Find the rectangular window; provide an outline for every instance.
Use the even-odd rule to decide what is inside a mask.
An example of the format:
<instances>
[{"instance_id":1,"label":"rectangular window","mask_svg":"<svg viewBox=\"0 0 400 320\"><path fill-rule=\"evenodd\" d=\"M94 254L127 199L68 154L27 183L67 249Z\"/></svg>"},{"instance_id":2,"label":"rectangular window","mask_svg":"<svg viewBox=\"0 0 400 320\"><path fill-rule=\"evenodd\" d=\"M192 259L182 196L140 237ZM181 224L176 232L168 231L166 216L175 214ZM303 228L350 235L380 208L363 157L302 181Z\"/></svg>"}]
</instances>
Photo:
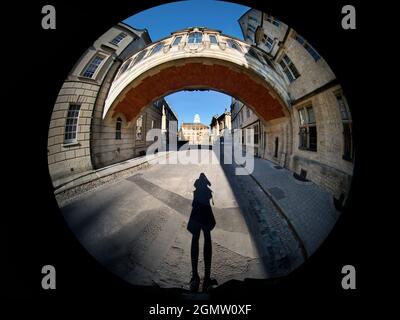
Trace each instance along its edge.
<instances>
[{"instance_id":1,"label":"rectangular window","mask_svg":"<svg viewBox=\"0 0 400 320\"><path fill-rule=\"evenodd\" d=\"M121 140L122 134L122 119L120 118L118 118L116 122L116 126L115 137L116 140Z\"/></svg>"},{"instance_id":2,"label":"rectangular window","mask_svg":"<svg viewBox=\"0 0 400 320\"><path fill-rule=\"evenodd\" d=\"M340 111L342 120L350 120L350 117L348 109L346 104L342 95L338 94L340 95L336 95L337 103L338 101L339 111Z\"/></svg>"},{"instance_id":3,"label":"rectangular window","mask_svg":"<svg viewBox=\"0 0 400 320\"><path fill-rule=\"evenodd\" d=\"M209 35L210 43L213 44L217 44L217 40L216 36L212 35Z\"/></svg>"},{"instance_id":4,"label":"rectangular window","mask_svg":"<svg viewBox=\"0 0 400 320\"><path fill-rule=\"evenodd\" d=\"M311 151L317 151L317 131L316 126L310 126L308 127L309 135L309 148L307 148Z\"/></svg>"},{"instance_id":5,"label":"rectangular window","mask_svg":"<svg viewBox=\"0 0 400 320\"><path fill-rule=\"evenodd\" d=\"M300 127L299 132L299 148L302 149L307 149L307 131L306 127Z\"/></svg>"},{"instance_id":6,"label":"rectangular window","mask_svg":"<svg viewBox=\"0 0 400 320\"><path fill-rule=\"evenodd\" d=\"M121 32L123 33L121 33L115 37L112 41L109 42L114 45L118 45L127 35L128 34Z\"/></svg>"},{"instance_id":7,"label":"rectangular window","mask_svg":"<svg viewBox=\"0 0 400 320\"><path fill-rule=\"evenodd\" d=\"M298 109L299 117L299 125L300 123L299 132L299 149L311 151L317 151L317 133L316 122L314 112L312 106L309 107Z\"/></svg>"},{"instance_id":8,"label":"rectangular window","mask_svg":"<svg viewBox=\"0 0 400 320\"><path fill-rule=\"evenodd\" d=\"M190 32L188 39L188 43L201 43L202 41L202 33L200 32L192 32L191 34Z\"/></svg>"},{"instance_id":9,"label":"rectangular window","mask_svg":"<svg viewBox=\"0 0 400 320\"><path fill-rule=\"evenodd\" d=\"M280 25L280 21L278 19L271 16L267 16L266 20L277 27L281 26Z\"/></svg>"},{"instance_id":10,"label":"rectangular window","mask_svg":"<svg viewBox=\"0 0 400 320\"><path fill-rule=\"evenodd\" d=\"M273 45L273 41L274 43L273 39L267 36L266 36L265 40L265 44L269 50L270 49L271 49Z\"/></svg>"},{"instance_id":11,"label":"rectangular window","mask_svg":"<svg viewBox=\"0 0 400 320\"><path fill-rule=\"evenodd\" d=\"M307 121L306 118L307 120L306 115L306 110L307 109L303 108L299 110L300 124L302 126L306 125L307 122L305 121Z\"/></svg>"},{"instance_id":12,"label":"rectangular window","mask_svg":"<svg viewBox=\"0 0 400 320\"><path fill-rule=\"evenodd\" d=\"M307 110L308 122L310 124L316 123L315 122L315 118L314 114L313 109L312 107L309 107L305 110Z\"/></svg>"},{"instance_id":13,"label":"rectangular window","mask_svg":"<svg viewBox=\"0 0 400 320\"><path fill-rule=\"evenodd\" d=\"M72 143L76 142L77 138L77 132L79 116L80 105L76 104L70 104L68 111L65 125L64 142L66 144Z\"/></svg>"},{"instance_id":14,"label":"rectangular window","mask_svg":"<svg viewBox=\"0 0 400 320\"><path fill-rule=\"evenodd\" d=\"M136 122L136 140L143 140L143 115L140 115Z\"/></svg>"},{"instance_id":15,"label":"rectangular window","mask_svg":"<svg viewBox=\"0 0 400 320\"><path fill-rule=\"evenodd\" d=\"M259 142L259 128L258 124L254 126L254 144L258 144Z\"/></svg>"},{"instance_id":16,"label":"rectangular window","mask_svg":"<svg viewBox=\"0 0 400 320\"><path fill-rule=\"evenodd\" d=\"M336 97L338 104L339 109L341 116L343 127L343 145L344 143L343 152L343 159L349 161L353 161L354 155L354 151L352 135L352 122L350 112L344 98L341 94L337 94Z\"/></svg>"},{"instance_id":17,"label":"rectangular window","mask_svg":"<svg viewBox=\"0 0 400 320\"><path fill-rule=\"evenodd\" d=\"M297 79L300 75L298 71L289 57L285 54L279 63L282 68L283 71L286 75L290 83Z\"/></svg>"},{"instance_id":18,"label":"rectangular window","mask_svg":"<svg viewBox=\"0 0 400 320\"><path fill-rule=\"evenodd\" d=\"M351 123L347 122L344 122L343 125L343 132L344 144L344 148L343 159L348 161L352 161L353 159L353 149L352 134Z\"/></svg>"},{"instance_id":19,"label":"rectangular window","mask_svg":"<svg viewBox=\"0 0 400 320\"><path fill-rule=\"evenodd\" d=\"M89 78L93 78L96 71L104 59L105 58L104 56L96 55L91 61L84 71L83 76Z\"/></svg>"}]
</instances>

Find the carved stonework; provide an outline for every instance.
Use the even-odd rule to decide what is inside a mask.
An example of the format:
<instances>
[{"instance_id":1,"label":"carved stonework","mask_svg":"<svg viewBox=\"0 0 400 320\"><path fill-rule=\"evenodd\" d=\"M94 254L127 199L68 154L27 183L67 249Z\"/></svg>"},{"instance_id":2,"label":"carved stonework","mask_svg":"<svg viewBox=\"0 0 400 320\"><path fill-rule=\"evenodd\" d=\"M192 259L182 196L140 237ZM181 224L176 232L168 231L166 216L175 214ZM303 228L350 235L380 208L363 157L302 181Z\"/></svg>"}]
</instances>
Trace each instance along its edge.
<instances>
[{"instance_id":1,"label":"carved stonework","mask_svg":"<svg viewBox=\"0 0 400 320\"><path fill-rule=\"evenodd\" d=\"M225 50L227 46L226 42L221 42L221 40L218 44L218 45L221 50Z\"/></svg>"},{"instance_id":2,"label":"carved stonework","mask_svg":"<svg viewBox=\"0 0 400 320\"><path fill-rule=\"evenodd\" d=\"M184 50L187 52L192 53L197 53L202 51L207 48L203 42L201 43L193 43L189 44L189 43L185 46Z\"/></svg>"}]
</instances>

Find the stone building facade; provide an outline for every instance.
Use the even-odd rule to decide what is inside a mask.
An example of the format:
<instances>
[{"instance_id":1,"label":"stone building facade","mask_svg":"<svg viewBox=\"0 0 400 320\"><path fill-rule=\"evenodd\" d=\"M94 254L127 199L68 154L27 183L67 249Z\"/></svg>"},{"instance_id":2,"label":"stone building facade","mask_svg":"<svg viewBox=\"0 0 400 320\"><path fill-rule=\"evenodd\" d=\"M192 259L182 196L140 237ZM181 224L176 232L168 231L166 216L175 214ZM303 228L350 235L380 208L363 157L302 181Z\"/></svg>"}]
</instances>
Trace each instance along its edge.
<instances>
[{"instance_id":1,"label":"stone building facade","mask_svg":"<svg viewBox=\"0 0 400 320\"><path fill-rule=\"evenodd\" d=\"M253 150L253 154L258 157L263 157L262 151L266 148L262 148L263 143L267 140L262 137L261 130L261 122L257 115L253 112L251 108L247 106L238 100L232 97L231 109L232 121L232 129L239 129L242 131L241 133L243 149L244 151L246 146L250 146L254 148ZM250 135L253 135L253 140L250 139Z\"/></svg>"},{"instance_id":2,"label":"stone building facade","mask_svg":"<svg viewBox=\"0 0 400 320\"><path fill-rule=\"evenodd\" d=\"M201 123L193 122L195 123L182 123L179 132L179 139L182 141L188 141L189 144L197 145L202 144L209 144L210 135L209 134L209 127Z\"/></svg>"},{"instance_id":3,"label":"stone building facade","mask_svg":"<svg viewBox=\"0 0 400 320\"><path fill-rule=\"evenodd\" d=\"M144 133L147 128L156 127L161 128L163 120L165 127L168 119L176 119L176 115L163 99L151 105L139 116L137 121L127 122L123 115L102 119L105 100L111 84L123 61L132 54L151 43L147 30L139 30L120 23L100 36L93 44L81 57L69 73L57 97L51 118L48 136L48 158L49 172L54 186L57 187L67 179L71 179L86 172L140 155L147 145L143 138ZM142 137L138 131L138 124L140 124L139 130L143 130Z\"/></svg>"},{"instance_id":4,"label":"stone building facade","mask_svg":"<svg viewBox=\"0 0 400 320\"><path fill-rule=\"evenodd\" d=\"M231 113L225 109L225 112L218 116L218 115L213 116L211 121L210 128L210 142L213 143L221 136L223 135L225 130L231 130Z\"/></svg>"},{"instance_id":5,"label":"stone building facade","mask_svg":"<svg viewBox=\"0 0 400 320\"><path fill-rule=\"evenodd\" d=\"M259 128L259 155L288 168L302 177L310 180L327 189L338 199L343 199L347 196L353 171L354 151L352 135L352 121L350 111L341 87L338 83L334 74L327 63L312 46L307 40L276 18L251 8L238 21L243 33L245 41L257 47L265 52L287 83L287 89L291 101L292 111L289 116L267 121L258 118ZM244 128L246 124L240 111L244 107L240 102L232 100L232 114L233 128ZM251 121L256 121L256 117Z\"/></svg>"},{"instance_id":6,"label":"stone building facade","mask_svg":"<svg viewBox=\"0 0 400 320\"><path fill-rule=\"evenodd\" d=\"M117 162L141 154L146 147L141 129L160 126L165 133L168 128L165 119L175 119L173 112L160 97L173 92L184 90L210 89L227 93L237 98L232 101L231 113L232 129L239 128L244 129L243 144L247 144L246 129L253 129L256 155L270 160L292 171L302 178L311 180L327 189L338 199L344 199L347 195L353 170L354 150L352 138L352 119L343 92L328 64L308 42L285 24L275 18L251 9L238 20L246 42L223 34L219 31L200 27L194 27L174 32L168 37L152 43L145 31L136 30L121 24L104 34L88 51L76 65L64 85L57 100L49 130L49 167L53 182L72 175ZM179 136L193 144L210 143L208 126L199 123L182 123Z\"/></svg>"}]
</instances>

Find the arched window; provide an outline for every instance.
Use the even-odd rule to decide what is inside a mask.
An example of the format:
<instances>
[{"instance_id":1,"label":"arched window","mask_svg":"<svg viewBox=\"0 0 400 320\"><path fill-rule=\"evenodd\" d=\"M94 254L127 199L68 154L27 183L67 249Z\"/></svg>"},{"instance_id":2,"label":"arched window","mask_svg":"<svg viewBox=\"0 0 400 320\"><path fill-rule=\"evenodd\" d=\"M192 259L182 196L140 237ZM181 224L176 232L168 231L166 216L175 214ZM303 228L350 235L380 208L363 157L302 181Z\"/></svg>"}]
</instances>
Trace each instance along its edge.
<instances>
[{"instance_id":1,"label":"arched window","mask_svg":"<svg viewBox=\"0 0 400 320\"><path fill-rule=\"evenodd\" d=\"M153 48L149 55L150 56L160 51L164 46L164 42L160 42L162 43L159 43L153 47Z\"/></svg>"},{"instance_id":2,"label":"arched window","mask_svg":"<svg viewBox=\"0 0 400 320\"><path fill-rule=\"evenodd\" d=\"M131 67L138 63L139 62L143 59L147 52L147 50L144 50L142 51L136 56L134 62L129 66Z\"/></svg>"},{"instance_id":3,"label":"arched window","mask_svg":"<svg viewBox=\"0 0 400 320\"><path fill-rule=\"evenodd\" d=\"M177 45L181 42L182 36L177 36L174 40L172 44L172 46L176 46Z\"/></svg>"},{"instance_id":4,"label":"arched window","mask_svg":"<svg viewBox=\"0 0 400 320\"><path fill-rule=\"evenodd\" d=\"M229 39L226 40L226 41L229 47L237 50L240 52L241 52L241 50L240 46L236 41Z\"/></svg>"},{"instance_id":5,"label":"arched window","mask_svg":"<svg viewBox=\"0 0 400 320\"><path fill-rule=\"evenodd\" d=\"M126 61L124 63L121 67L121 68L117 77L118 77L124 73L126 71L130 64L132 60L132 58L131 58Z\"/></svg>"},{"instance_id":6,"label":"arched window","mask_svg":"<svg viewBox=\"0 0 400 320\"><path fill-rule=\"evenodd\" d=\"M201 43L202 41L202 36L203 36L201 32L192 32L191 34L190 32L188 39L188 43Z\"/></svg>"},{"instance_id":7,"label":"arched window","mask_svg":"<svg viewBox=\"0 0 400 320\"><path fill-rule=\"evenodd\" d=\"M116 122L116 129L115 134L116 132L115 139L117 140L121 140L122 130L122 119L120 118L118 118Z\"/></svg>"},{"instance_id":8,"label":"arched window","mask_svg":"<svg viewBox=\"0 0 400 320\"><path fill-rule=\"evenodd\" d=\"M248 51L248 54L257 60L260 61L260 59L258 55L254 49L250 47Z\"/></svg>"}]
</instances>

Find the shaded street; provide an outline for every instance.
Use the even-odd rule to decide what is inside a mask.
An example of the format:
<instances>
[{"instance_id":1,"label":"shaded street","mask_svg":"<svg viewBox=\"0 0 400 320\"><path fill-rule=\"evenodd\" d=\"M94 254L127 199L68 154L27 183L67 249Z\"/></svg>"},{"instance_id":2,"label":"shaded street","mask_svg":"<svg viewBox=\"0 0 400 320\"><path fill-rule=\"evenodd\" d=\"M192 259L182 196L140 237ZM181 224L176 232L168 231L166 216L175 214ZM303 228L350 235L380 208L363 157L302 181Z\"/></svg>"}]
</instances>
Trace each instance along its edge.
<instances>
[{"instance_id":1,"label":"shaded street","mask_svg":"<svg viewBox=\"0 0 400 320\"><path fill-rule=\"evenodd\" d=\"M188 230L188 224L191 213L196 181L203 173L209 183L208 188L212 191L210 203L215 224L211 231L212 252L211 277L221 284L232 279L242 280L246 278L269 278L287 274L301 264L304 260L304 243L293 227L277 208L266 193L250 175L235 176L235 165L222 165L216 163L153 165L129 176L114 181L82 194L68 202L62 209L65 219L80 241L97 260L124 279L133 284L188 288L191 277L191 248L192 234ZM200 277L204 277L204 265L203 250L204 236L201 232L199 242L199 252L198 268ZM204 156L216 157L212 150L198 150ZM329 232L330 228L323 232Z\"/></svg>"}]
</instances>

